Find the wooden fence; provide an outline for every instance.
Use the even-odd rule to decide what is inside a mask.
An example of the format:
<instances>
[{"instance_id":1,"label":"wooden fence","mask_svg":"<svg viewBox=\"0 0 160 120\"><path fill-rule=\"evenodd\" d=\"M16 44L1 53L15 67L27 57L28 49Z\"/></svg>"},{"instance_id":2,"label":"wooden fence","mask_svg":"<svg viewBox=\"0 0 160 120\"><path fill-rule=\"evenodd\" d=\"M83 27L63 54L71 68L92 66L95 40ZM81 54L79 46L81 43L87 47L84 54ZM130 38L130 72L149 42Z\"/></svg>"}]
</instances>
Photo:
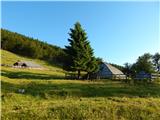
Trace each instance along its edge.
<instances>
[{"instance_id":1,"label":"wooden fence","mask_svg":"<svg viewBox=\"0 0 160 120\"><path fill-rule=\"evenodd\" d=\"M91 76L90 74L90 79L128 79L128 77L124 74L109 74L105 76L101 76L97 74L92 74ZM73 73L67 72L69 73L65 73L65 78L68 79L77 79L77 73ZM85 79L85 75L83 75L82 77L81 75L81 79Z\"/></svg>"},{"instance_id":2,"label":"wooden fence","mask_svg":"<svg viewBox=\"0 0 160 120\"><path fill-rule=\"evenodd\" d=\"M160 78L160 73L152 73L151 75L151 79L154 79L152 80L159 78Z\"/></svg>"},{"instance_id":3,"label":"wooden fence","mask_svg":"<svg viewBox=\"0 0 160 120\"><path fill-rule=\"evenodd\" d=\"M158 78L160 78L160 73L153 73L151 74L142 74L138 75L138 74L134 76L135 75L129 74L106 74L105 76L101 76L97 74L93 74L91 77L91 79L100 79L98 80L103 79L109 79L124 80L128 80L133 79L138 80L142 80L146 79L150 80L154 80ZM77 79L77 73L65 73L65 78L68 79ZM82 77L84 76L81 76L81 79L84 79L86 79Z\"/></svg>"}]
</instances>

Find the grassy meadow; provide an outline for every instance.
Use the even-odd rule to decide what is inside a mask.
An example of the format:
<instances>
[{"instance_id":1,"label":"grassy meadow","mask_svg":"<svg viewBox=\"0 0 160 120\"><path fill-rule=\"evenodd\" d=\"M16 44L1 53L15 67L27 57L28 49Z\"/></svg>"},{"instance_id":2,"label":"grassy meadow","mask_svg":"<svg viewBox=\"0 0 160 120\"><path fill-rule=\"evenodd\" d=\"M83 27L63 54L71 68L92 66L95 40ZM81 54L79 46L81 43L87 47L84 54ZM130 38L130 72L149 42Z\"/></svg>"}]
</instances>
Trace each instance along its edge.
<instances>
[{"instance_id":1,"label":"grassy meadow","mask_svg":"<svg viewBox=\"0 0 160 120\"><path fill-rule=\"evenodd\" d=\"M88 81L86 80L64 80L65 72L59 67L55 66L51 66L47 63L43 61L39 60L35 60L19 56L3 50L1 50L2 57L2 64L7 64L11 65L19 59L22 60L31 60L45 67L47 69L41 70L27 69L7 67L2 66L1 69L1 119L4 120L160 120L160 83L144 84L146 85L141 84L139 85L127 84L121 81L105 80ZM24 93L20 93L18 89L23 89L26 91Z\"/></svg>"}]
</instances>

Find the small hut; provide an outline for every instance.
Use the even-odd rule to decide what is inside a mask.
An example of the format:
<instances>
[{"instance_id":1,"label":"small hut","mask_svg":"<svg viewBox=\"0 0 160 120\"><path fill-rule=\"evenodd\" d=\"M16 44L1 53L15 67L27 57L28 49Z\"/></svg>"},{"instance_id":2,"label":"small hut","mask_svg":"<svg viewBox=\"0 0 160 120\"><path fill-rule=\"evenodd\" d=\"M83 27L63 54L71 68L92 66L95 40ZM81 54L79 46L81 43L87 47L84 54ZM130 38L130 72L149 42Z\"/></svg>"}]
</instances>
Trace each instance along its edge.
<instances>
[{"instance_id":1,"label":"small hut","mask_svg":"<svg viewBox=\"0 0 160 120\"><path fill-rule=\"evenodd\" d=\"M22 68L43 68L41 66L37 64L30 61L18 61L14 63L13 66L13 67Z\"/></svg>"},{"instance_id":2,"label":"small hut","mask_svg":"<svg viewBox=\"0 0 160 120\"><path fill-rule=\"evenodd\" d=\"M143 71L141 71L136 75L136 79L147 79L151 78L151 74L147 73Z\"/></svg>"},{"instance_id":3,"label":"small hut","mask_svg":"<svg viewBox=\"0 0 160 120\"><path fill-rule=\"evenodd\" d=\"M97 76L98 74L99 78L106 78L121 79L125 79L126 78L126 74L125 76L124 73L117 68L113 66L110 64L103 62L100 64L100 68L98 72L97 71Z\"/></svg>"},{"instance_id":4,"label":"small hut","mask_svg":"<svg viewBox=\"0 0 160 120\"><path fill-rule=\"evenodd\" d=\"M24 62L18 61L14 63L13 66L16 67L27 67L27 64Z\"/></svg>"}]
</instances>

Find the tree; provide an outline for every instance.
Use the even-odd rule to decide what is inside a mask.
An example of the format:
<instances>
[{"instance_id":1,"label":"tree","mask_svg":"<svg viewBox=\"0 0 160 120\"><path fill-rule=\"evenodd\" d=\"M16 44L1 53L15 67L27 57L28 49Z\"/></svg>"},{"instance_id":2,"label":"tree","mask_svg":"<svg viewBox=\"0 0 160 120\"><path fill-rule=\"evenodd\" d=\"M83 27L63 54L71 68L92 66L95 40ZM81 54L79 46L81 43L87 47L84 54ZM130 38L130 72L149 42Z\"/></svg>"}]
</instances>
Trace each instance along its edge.
<instances>
[{"instance_id":1,"label":"tree","mask_svg":"<svg viewBox=\"0 0 160 120\"><path fill-rule=\"evenodd\" d=\"M88 62L86 66L88 67L86 67L87 75L87 79L90 79L92 74L98 71L99 67L99 65L97 59L95 57L91 57L90 61Z\"/></svg>"},{"instance_id":2,"label":"tree","mask_svg":"<svg viewBox=\"0 0 160 120\"><path fill-rule=\"evenodd\" d=\"M127 75L131 74L131 69L132 65L128 63L126 63L124 64L124 68L123 72L127 74Z\"/></svg>"},{"instance_id":3,"label":"tree","mask_svg":"<svg viewBox=\"0 0 160 120\"><path fill-rule=\"evenodd\" d=\"M68 60L67 64L70 71L71 70L78 71L78 80L80 77L81 71L87 71L89 73L96 71L96 65L98 66L96 62L96 60L94 56L93 55L93 49L92 49L88 40L86 32L82 28L80 23L78 21L74 26L73 30L71 27L70 32L70 34L69 32L70 38L68 39L69 43L69 46L66 46L66 50L65 50L68 56Z\"/></svg>"},{"instance_id":4,"label":"tree","mask_svg":"<svg viewBox=\"0 0 160 120\"><path fill-rule=\"evenodd\" d=\"M103 63L103 59L99 57L97 58L96 59L96 60L98 63L99 64Z\"/></svg>"},{"instance_id":5,"label":"tree","mask_svg":"<svg viewBox=\"0 0 160 120\"><path fill-rule=\"evenodd\" d=\"M134 65L134 70L136 70L136 72L144 71L144 72L148 73L152 73L154 71L152 61L151 62L152 55L148 53L143 54L145 55L140 56L137 60L137 61Z\"/></svg>"},{"instance_id":6,"label":"tree","mask_svg":"<svg viewBox=\"0 0 160 120\"><path fill-rule=\"evenodd\" d=\"M156 54L152 56L154 57L152 57L154 65L158 72L159 70L160 72L160 55L157 51L157 53L154 53Z\"/></svg>"}]
</instances>

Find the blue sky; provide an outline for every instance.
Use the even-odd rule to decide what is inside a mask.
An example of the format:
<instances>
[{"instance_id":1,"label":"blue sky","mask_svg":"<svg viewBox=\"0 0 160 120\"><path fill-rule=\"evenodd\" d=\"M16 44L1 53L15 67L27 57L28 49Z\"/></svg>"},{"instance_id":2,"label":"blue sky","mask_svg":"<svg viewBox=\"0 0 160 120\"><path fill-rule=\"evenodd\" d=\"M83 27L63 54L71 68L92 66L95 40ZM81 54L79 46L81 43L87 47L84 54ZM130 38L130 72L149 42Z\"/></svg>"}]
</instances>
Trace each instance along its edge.
<instances>
[{"instance_id":1,"label":"blue sky","mask_svg":"<svg viewBox=\"0 0 160 120\"><path fill-rule=\"evenodd\" d=\"M79 21L88 34L88 38L94 51L96 57L101 57L107 62L123 65L125 62L134 63L139 56L146 52L154 53L160 51L160 43L159 26L160 15L159 3L155 1L153 2L117 2L53 2L35 2L2 2L2 28L3 28L29 36L64 48L65 45L68 45L69 29L72 28L75 22Z\"/></svg>"}]
</instances>

